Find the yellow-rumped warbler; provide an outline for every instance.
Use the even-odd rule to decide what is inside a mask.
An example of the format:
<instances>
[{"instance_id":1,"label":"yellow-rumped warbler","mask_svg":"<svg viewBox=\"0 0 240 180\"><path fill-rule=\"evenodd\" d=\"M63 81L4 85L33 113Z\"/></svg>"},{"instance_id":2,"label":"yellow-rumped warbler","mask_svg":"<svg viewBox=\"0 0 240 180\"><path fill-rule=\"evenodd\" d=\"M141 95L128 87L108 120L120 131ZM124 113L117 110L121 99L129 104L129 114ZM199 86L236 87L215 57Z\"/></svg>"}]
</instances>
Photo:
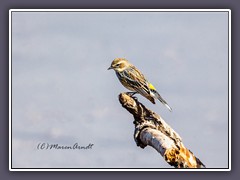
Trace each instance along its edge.
<instances>
[{"instance_id":1,"label":"yellow-rumped warbler","mask_svg":"<svg viewBox=\"0 0 240 180\"><path fill-rule=\"evenodd\" d=\"M138 93L145 97L149 100L154 104L155 104L155 102L154 98L157 99L163 104L171 111L172 111L172 109L167 103L160 95L155 88L144 76L140 71L127 60L124 58L115 58L108 69L114 69L118 78L124 87L125 87L131 91Z\"/></svg>"}]
</instances>

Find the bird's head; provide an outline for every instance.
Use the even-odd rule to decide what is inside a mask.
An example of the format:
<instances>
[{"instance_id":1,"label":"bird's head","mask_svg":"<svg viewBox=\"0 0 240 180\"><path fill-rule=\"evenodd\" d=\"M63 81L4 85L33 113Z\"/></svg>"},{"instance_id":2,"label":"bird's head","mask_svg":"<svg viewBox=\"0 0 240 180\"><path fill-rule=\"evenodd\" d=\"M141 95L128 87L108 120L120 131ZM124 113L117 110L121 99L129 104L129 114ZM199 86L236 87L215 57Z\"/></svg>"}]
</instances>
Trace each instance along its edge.
<instances>
[{"instance_id":1,"label":"bird's head","mask_svg":"<svg viewBox=\"0 0 240 180\"><path fill-rule=\"evenodd\" d=\"M129 67L130 63L124 58L115 58L112 62L110 68L109 66L108 70L113 69L117 72L121 72L125 70L125 69Z\"/></svg>"}]
</instances>

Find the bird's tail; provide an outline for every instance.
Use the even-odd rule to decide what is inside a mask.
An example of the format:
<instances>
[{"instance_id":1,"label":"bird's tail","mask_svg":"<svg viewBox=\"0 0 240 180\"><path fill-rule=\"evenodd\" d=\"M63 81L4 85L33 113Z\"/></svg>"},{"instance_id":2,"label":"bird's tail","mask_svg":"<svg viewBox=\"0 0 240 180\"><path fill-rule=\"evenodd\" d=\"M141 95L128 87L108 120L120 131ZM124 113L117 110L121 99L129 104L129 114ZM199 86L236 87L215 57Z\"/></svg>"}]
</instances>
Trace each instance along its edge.
<instances>
[{"instance_id":1,"label":"bird's tail","mask_svg":"<svg viewBox=\"0 0 240 180\"><path fill-rule=\"evenodd\" d=\"M168 111L172 111L172 109L167 103L160 95L158 92L155 92L155 94L158 100L170 110Z\"/></svg>"},{"instance_id":2,"label":"bird's tail","mask_svg":"<svg viewBox=\"0 0 240 180\"><path fill-rule=\"evenodd\" d=\"M169 110L170 111L172 112L172 108L166 103L163 103Z\"/></svg>"}]
</instances>

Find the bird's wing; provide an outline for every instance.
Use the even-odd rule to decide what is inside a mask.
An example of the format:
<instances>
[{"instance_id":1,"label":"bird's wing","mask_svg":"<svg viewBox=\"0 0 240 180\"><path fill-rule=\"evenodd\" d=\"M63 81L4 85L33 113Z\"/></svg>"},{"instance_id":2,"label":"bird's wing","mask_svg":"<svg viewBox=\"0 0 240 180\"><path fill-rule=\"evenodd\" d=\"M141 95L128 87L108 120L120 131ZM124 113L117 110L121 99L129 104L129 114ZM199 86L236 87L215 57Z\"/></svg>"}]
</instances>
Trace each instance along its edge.
<instances>
[{"instance_id":1,"label":"bird's wing","mask_svg":"<svg viewBox=\"0 0 240 180\"><path fill-rule=\"evenodd\" d=\"M127 82L128 80L128 83L132 85L136 91L144 96L149 96L150 94L150 90L148 86L148 82L144 76L135 66L133 66L129 67L129 68L125 70L125 77Z\"/></svg>"}]
</instances>

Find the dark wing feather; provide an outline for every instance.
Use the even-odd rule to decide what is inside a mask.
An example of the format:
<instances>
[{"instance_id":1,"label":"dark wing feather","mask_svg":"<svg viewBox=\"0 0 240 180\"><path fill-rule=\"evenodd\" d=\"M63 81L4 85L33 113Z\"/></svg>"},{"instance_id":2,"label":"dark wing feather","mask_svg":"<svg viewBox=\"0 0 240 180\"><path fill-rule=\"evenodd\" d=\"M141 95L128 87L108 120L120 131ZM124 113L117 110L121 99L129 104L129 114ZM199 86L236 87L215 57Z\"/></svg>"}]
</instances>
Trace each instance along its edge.
<instances>
[{"instance_id":1,"label":"dark wing feather","mask_svg":"<svg viewBox=\"0 0 240 180\"><path fill-rule=\"evenodd\" d=\"M148 99L153 103L155 104L154 98L150 96L150 90L148 86L148 82L142 73L134 66L130 66L130 67L123 71L124 72L119 73L118 77L120 77L120 80L125 87L131 90L133 90L139 93Z\"/></svg>"}]
</instances>

